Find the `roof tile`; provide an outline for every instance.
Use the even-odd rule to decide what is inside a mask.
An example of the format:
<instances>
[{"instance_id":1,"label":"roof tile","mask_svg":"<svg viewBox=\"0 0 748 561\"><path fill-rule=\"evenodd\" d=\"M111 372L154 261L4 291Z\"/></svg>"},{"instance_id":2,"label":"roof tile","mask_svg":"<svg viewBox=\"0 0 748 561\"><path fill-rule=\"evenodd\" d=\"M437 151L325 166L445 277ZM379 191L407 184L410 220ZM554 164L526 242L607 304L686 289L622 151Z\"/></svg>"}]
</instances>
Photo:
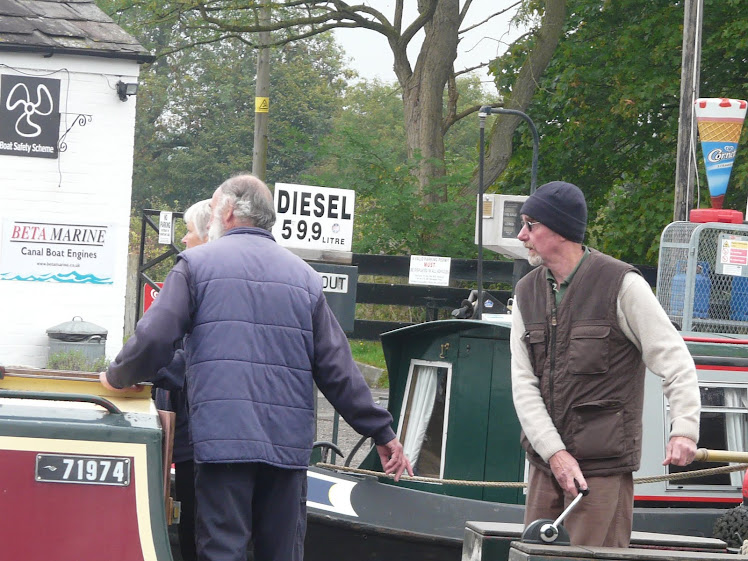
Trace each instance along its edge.
<instances>
[{"instance_id":1,"label":"roof tile","mask_svg":"<svg viewBox=\"0 0 748 561\"><path fill-rule=\"evenodd\" d=\"M106 51L130 56L134 54L148 57L148 53L135 38L126 32L106 14L98 8L93 0L0 0L0 46L5 50L12 50L13 45L25 48L32 46L55 46L67 49L87 51Z\"/></svg>"},{"instance_id":2,"label":"roof tile","mask_svg":"<svg viewBox=\"0 0 748 561\"><path fill-rule=\"evenodd\" d=\"M15 0L0 0L0 15L15 16L30 16L34 14L33 12L22 6Z\"/></svg>"},{"instance_id":3,"label":"roof tile","mask_svg":"<svg viewBox=\"0 0 748 561\"><path fill-rule=\"evenodd\" d=\"M37 15L45 18L60 19L68 19L76 17L76 13L67 6L65 2L53 1L55 2L50 2L42 0L19 0L19 3L30 11Z\"/></svg>"},{"instance_id":4,"label":"roof tile","mask_svg":"<svg viewBox=\"0 0 748 561\"><path fill-rule=\"evenodd\" d=\"M0 15L0 34L4 33L25 34L29 34L34 31L35 27L23 18L19 18Z\"/></svg>"},{"instance_id":5,"label":"roof tile","mask_svg":"<svg viewBox=\"0 0 748 561\"><path fill-rule=\"evenodd\" d=\"M89 21L106 22L114 22L111 18L97 7L89 2L85 3L82 0L78 3L70 3L69 8L81 18Z\"/></svg>"}]
</instances>

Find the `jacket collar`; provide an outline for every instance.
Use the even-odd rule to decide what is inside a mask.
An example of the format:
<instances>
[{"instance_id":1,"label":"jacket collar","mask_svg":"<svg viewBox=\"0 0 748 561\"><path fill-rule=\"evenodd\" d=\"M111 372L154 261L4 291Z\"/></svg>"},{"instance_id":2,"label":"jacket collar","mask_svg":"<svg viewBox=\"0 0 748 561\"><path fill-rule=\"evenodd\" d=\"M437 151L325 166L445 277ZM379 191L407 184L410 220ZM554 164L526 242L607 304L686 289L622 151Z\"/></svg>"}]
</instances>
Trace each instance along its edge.
<instances>
[{"instance_id":1,"label":"jacket collar","mask_svg":"<svg viewBox=\"0 0 748 561\"><path fill-rule=\"evenodd\" d=\"M275 241L273 235L268 231L264 229L255 227L236 227L224 233L224 236L236 235L245 234L256 235L268 238Z\"/></svg>"}]
</instances>

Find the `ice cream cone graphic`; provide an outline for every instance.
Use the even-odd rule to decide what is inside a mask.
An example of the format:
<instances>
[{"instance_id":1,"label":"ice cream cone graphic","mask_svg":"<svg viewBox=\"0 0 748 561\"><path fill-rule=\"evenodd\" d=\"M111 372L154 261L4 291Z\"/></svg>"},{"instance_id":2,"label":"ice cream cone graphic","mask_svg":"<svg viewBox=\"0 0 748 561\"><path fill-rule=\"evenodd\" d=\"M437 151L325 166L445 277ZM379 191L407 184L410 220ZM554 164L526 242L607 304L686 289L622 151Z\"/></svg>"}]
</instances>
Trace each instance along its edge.
<instances>
[{"instance_id":1,"label":"ice cream cone graphic","mask_svg":"<svg viewBox=\"0 0 748 561\"><path fill-rule=\"evenodd\" d=\"M724 198L732 169L748 103L744 100L721 98L700 98L695 101L695 111L706 170L707 179L713 208L722 208Z\"/></svg>"}]
</instances>

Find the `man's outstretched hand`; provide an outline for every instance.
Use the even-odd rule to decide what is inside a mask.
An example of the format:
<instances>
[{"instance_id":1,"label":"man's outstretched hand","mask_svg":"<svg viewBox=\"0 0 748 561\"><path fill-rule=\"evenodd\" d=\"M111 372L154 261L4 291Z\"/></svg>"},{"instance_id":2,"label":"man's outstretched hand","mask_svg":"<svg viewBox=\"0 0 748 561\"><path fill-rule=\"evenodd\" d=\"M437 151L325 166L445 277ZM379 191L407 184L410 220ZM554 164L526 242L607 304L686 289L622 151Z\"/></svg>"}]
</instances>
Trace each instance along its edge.
<instances>
[{"instance_id":1,"label":"man's outstretched hand","mask_svg":"<svg viewBox=\"0 0 748 561\"><path fill-rule=\"evenodd\" d=\"M116 392L141 391L145 388L143 387L145 386L139 385L132 386L128 388L116 388L109 383L107 376L107 372L105 371L99 373L99 380L102 386L109 391Z\"/></svg>"},{"instance_id":2,"label":"man's outstretched hand","mask_svg":"<svg viewBox=\"0 0 748 561\"><path fill-rule=\"evenodd\" d=\"M395 473L395 481L399 481L402 474L405 470L411 476L413 476L413 471L410 462L404 452L403 447L397 438L395 438L384 445L377 445L377 450L382 465L386 474Z\"/></svg>"},{"instance_id":3,"label":"man's outstretched hand","mask_svg":"<svg viewBox=\"0 0 748 561\"><path fill-rule=\"evenodd\" d=\"M668 465L685 466L691 463L694 459L697 449L697 443L687 437L679 436L671 437L666 448L666 457L662 465Z\"/></svg>"}]
</instances>

